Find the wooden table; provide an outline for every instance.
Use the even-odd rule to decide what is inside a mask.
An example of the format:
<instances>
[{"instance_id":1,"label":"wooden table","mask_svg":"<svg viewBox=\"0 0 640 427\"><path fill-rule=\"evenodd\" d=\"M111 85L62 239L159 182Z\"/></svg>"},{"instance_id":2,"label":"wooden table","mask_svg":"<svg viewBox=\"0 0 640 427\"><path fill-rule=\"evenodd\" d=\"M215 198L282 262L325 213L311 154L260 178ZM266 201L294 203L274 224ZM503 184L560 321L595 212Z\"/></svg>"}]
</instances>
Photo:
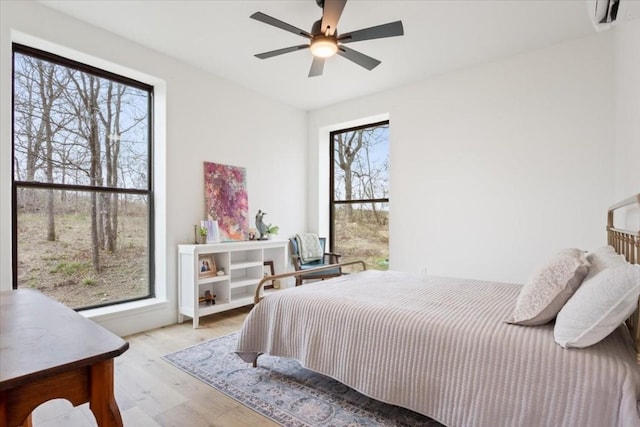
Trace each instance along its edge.
<instances>
[{"instance_id":1,"label":"wooden table","mask_svg":"<svg viewBox=\"0 0 640 427\"><path fill-rule=\"evenodd\" d=\"M62 304L36 291L25 289L0 292L0 427L31 426L31 412L39 405L51 399L65 398L75 406L88 402L99 426L122 426L122 420L114 395L113 373L114 369L113 359L126 351L129 346L127 342Z\"/></svg>"}]
</instances>

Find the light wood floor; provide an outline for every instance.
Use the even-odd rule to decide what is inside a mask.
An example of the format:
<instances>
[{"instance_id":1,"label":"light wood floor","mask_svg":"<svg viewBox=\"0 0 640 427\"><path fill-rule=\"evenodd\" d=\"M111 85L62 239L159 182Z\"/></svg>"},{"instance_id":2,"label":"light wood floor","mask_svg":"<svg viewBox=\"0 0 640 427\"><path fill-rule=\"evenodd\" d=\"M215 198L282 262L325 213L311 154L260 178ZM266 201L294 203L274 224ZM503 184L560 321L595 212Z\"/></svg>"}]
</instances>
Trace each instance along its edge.
<instances>
[{"instance_id":1,"label":"light wood floor","mask_svg":"<svg viewBox=\"0 0 640 427\"><path fill-rule=\"evenodd\" d=\"M161 356L203 341L239 330L250 308L243 308L201 318L199 328L194 330L190 321L126 337L131 346L124 354L115 359L115 381L116 397L123 419L124 425L128 427L155 427L160 426L191 427L218 426L230 427L241 426L277 426L277 424L258 414L164 361ZM33 415L34 427L88 427L97 425L87 404L73 408L68 401L58 399L44 404L37 408Z\"/></svg>"}]
</instances>

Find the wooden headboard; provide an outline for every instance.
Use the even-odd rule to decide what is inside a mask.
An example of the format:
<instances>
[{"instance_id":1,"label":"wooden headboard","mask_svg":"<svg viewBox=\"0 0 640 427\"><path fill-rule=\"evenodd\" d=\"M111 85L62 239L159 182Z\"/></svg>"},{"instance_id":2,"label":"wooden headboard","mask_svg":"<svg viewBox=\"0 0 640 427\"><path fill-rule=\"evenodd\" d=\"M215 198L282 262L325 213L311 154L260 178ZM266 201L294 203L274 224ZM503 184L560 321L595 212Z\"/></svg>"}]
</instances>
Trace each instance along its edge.
<instances>
[{"instance_id":1,"label":"wooden headboard","mask_svg":"<svg viewBox=\"0 0 640 427\"><path fill-rule=\"evenodd\" d=\"M620 209L632 207L636 207L640 210L640 193L613 205L608 210L607 230L608 238L608 244L614 247L617 253L621 254L626 258L628 262L635 264L640 264L640 230L633 231L614 227L614 212ZM639 362L640 364L640 300L638 308L626 322L634 341Z\"/></svg>"}]
</instances>

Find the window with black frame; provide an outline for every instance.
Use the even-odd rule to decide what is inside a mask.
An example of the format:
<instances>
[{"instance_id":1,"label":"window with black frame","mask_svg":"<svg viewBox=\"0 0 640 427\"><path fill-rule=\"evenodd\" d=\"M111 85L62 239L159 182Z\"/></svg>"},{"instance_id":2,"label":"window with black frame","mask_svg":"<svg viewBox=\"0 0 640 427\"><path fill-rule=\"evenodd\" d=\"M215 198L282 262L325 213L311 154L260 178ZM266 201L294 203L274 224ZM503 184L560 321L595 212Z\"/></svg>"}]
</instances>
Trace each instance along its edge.
<instances>
[{"instance_id":1,"label":"window with black frame","mask_svg":"<svg viewBox=\"0 0 640 427\"><path fill-rule=\"evenodd\" d=\"M154 296L153 258L152 117L153 86L23 45L13 44L13 166L12 199L14 288L34 288L78 310L146 298Z\"/></svg>"},{"instance_id":2,"label":"window with black frame","mask_svg":"<svg viewBox=\"0 0 640 427\"><path fill-rule=\"evenodd\" d=\"M330 217L331 251L342 255L341 261L364 260L369 269L388 270L389 254L388 246L389 236L389 202L388 191L389 169L389 122L385 121L332 132L330 136Z\"/></svg>"}]
</instances>

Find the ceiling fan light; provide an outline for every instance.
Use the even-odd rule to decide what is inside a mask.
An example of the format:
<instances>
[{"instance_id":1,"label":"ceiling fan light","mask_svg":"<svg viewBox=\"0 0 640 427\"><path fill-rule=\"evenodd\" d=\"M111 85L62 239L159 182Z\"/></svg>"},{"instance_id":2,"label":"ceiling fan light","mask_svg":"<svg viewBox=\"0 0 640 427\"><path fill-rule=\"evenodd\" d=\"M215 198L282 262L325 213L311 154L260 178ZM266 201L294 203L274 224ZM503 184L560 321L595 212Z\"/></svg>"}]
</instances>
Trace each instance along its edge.
<instances>
[{"instance_id":1,"label":"ceiling fan light","mask_svg":"<svg viewBox=\"0 0 640 427\"><path fill-rule=\"evenodd\" d=\"M337 53L338 49L337 41L333 37L318 35L311 41L310 48L312 55L316 57L325 58L331 57Z\"/></svg>"}]
</instances>

